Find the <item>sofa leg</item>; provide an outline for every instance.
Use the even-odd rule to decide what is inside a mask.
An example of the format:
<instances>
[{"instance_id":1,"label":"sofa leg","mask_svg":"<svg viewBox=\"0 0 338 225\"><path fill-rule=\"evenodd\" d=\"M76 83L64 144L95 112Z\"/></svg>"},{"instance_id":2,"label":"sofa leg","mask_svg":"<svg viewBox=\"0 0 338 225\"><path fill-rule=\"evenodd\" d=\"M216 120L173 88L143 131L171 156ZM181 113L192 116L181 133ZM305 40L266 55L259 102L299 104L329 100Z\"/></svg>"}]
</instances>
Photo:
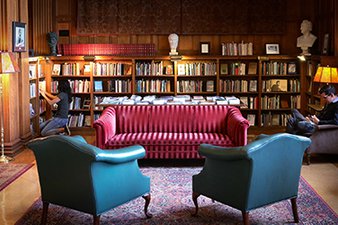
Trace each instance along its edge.
<instances>
[{"instance_id":1,"label":"sofa leg","mask_svg":"<svg viewBox=\"0 0 338 225\"><path fill-rule=\"evenodd\" d=\"M148 195L142 196L145 200L145 202L144 211L147 218L152 218L152 214L148 213L148 207L150 203L151 197L151 196L149 193Z\"/></svg>"},{"instance_id":2,"label":"sofa leg","mask_svg":"<svg viewBox=\"0 0 338 225\"><path fill-rule=\"evenodd\" d=\"M245 211L242 211L243 223L245 225L249 225L250 224L249 217L249 212Z\"/></svg>"},{"instance_id":3,"label":"sofa leg","mask_svg":"<svg viewBox=\"0 0 338 225\"><path fill-rule=\"evenodd\" d=\"M193 216L197 216L198 212L198 203L197 198L201 195L199 193L193 192L192 196L195 207L195 212L191 215Z\"/></svg>"}]
</instances>

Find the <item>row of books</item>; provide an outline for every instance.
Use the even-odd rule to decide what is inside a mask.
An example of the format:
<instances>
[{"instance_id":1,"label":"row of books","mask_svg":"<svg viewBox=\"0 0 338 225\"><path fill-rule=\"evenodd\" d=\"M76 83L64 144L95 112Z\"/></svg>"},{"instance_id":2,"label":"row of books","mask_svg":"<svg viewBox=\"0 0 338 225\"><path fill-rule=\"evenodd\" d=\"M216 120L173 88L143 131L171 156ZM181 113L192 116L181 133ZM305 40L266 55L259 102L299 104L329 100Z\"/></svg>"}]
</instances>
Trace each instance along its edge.
<instances>
[{"instance_id":1,"label":"row of books","mask_svg":"<svg viewBox=\"0 0 338 225\"><path fill-rule=\"evenodd\" d=\"M241 105L240 99L234 96L192 96L188 95L168 96L160 96L158 97L154 95L148 95L143 97L136 95L132 95L130 98L126 96L118 97L107 97L94 96L94 103L96 107L100 107L100 105L142 105L147 105L151 104L156 105L172 105L177 104L198 105L213 105L217 104L222 105ZM100 108L95 108L98 109Z\"/></svg>"},{"instance_id":2,"label":"row of books","mask_svg":"<svg viewBox=\"0 0 338 225\"><path fill-rule=\"evenodd\" d=\"M132 73L132 66L131 64L123 63L93 63L93 75L98 76L105 76L109 75L112 76L131 75Z\"/></svg>"},{"instance_id":3,"label":"row of books","mask_svg":"<svg viewBox=\"0 0 338 225\"><path fill-rule=\"evenodd\" d=\"M153 44L58 44L58 54L67 56L78 55L103 55L124 56L153 56L156 54L155 45Z\"/></svg>"},{"instance_id":4,"label":"row of books","mask_svg":"<svg viewBox=\"0 0 338 225\"><path fill-rule=\"evenodd\" d=\"M263 62L262 65L262 75L281 75L292 74L296 74L297 70L297 67L295 62L288 62L290 63L284 62L280 62L277 61L273 62Z\"/></svg>"},{"instance_id":5,"label":"row of books","mask_svg":"<svg viewBox=\"0 0 338 225\"><path fill-rule=\"evenodd\" d=\"M225 43L221 43L222 53L223 56L227 55L228 56L238 56L236 55L242 56L249 55L253 55L253 43L249 42L250 43L244 43L243 41L239 43L231 42Z\"/></svg>"},{"instance_id":6,"label":"row of books","mask_svg":"<svg viewBox=\"0 0 338 225\"><path fill-rule=\"evenodd\" d=\"M38 76L39 78L44 76L42 72L41 71L41 65L39 64L29 64L29 79L36 79ZM38 70L35 69L38 68Z\"/></svg>"},{"instance_id":7,"label":"row of books","mask_svg":"<svg viewBox=\"0 0 338 225\"><path fill-rule=\"evenodd\" d=\"M247 63L239 62L234 62L232 63L221 63L220 68L220 74L223 75L256 75L257 73L257 62L251 62Z\"/></svg>"},{"instance_id":8,"label":"row of books","mask_svg":"<svg viewBox=\"0 0 338 225\"><path fill-rule=\"evenodd\" d=\"M152 79L150 80L145 80L141 79L136 81L136 92L158 92L171 92L171 81L169 80L155 79L157 80Z\"/></svg>"},{"instance_id":9,"label":"row of books","mask_svg":"<svg viewBox=\"0 0 338 225\"><path fill-rule=\"evenodd\" d=\"M286 126L287 120L287 119L289 115L285 113L281 114L267 113L265 113L261 115L261 126ZM246 117L250 125L251 126L255 126L258 124L256 120L256 114L247 114Z\"/></svg>"},{"instance_id":10,"label":"row of books","mask_svg":"<svg viewBox=\"0 0 338 225\"><path fill-rule=\"evenodd\" d=\"M63 64L54 63L53 66L52 75L58 76L59 75L64 75L79 76L81 73L81 67L80 63L61 63Z\"/></svg>"},{"instance_id":11,"label":"row of books","mask_svg":"<svg viewBox=\"0 0 338 225\"><path fill-rule=\"evenodd\" d=\"M276 114L270 113L266 113L261 115L261 126L286 126L287 122L287 117L288 119L289 114L283 113L285 114Z\"/></svg>"},{"instance_id":12,"label":"row of books","mask_svg":"<svg viewBox=\"0 0 338 225\"><path fill-rule=\"evenodd\" d=\"M72 99L72 103L71 101L69 109L72 110L76 110L89 109L90 107L90 100L88 98L74 97L73 95Z\"/></svg>"},{"instance_id":13,"label":"row of books","mask_svg":"<svg viewBox=\"0 0 338 225\"><path fill-rule=\"evenodd\" d=\"M68 126L71 127L76 127L91 126L91 119L90 115L86 115L82 113L80 113L78 114L70 115L68 119Z\"/></svg>"},{"instance_id":14,"label":"row of books","mask_svg":"<svg viewBox=\"0 0 338 225\"><path fill-rule=\"evenodd\" d=\"M37 94L37 87L36 83L30 83L30 98L38 97L36 96ZM39 81L39 89L46 90L45 87L46 89L46 82L44 81Z\"/></svg>"},{"instance_id":15,"label":"row of books","mask_svg":"<svg viewBox=\"0 0 338 225\"><path fill-rule=\"evenodd\" d=\"M189 80L181 80L177 81L177 91L178 93L191 92L214 92L214 81L212 80L205 81Z\"/></svg>"},{"instance_id":16,"label":"row of books","mask_svg":"<svg viewBox=\"0 0 338 225\"><path fill-rule=\"evenodd\" d=\"M251 96L243 96L239 97L241 104L240 108L245 109L258 109L258 97L256 96L257 97Z\"/></svg>"},{"instance_id":17,"label":"row of books","mask_svg":"<svg viewBox=\"0 0 338 225\"><path fill-rule=\"evenodd\" d=\"M288 79L290 80L282 79L272 79L268 80L263 80L262 83L262 88L263 92L288 92L286 91L293 92L300 92L300 80L296 79Z\"/></svg>"},{"instance_id":18,"label":"row of books","mask_svg":"<svg viewBox=\"0 0 338 225\"><path fill-rule=\"evenodd\" d=\"M39 110L40 114L44 113L46 110L46 104L47 106L46 100L42 99L40 99L39 102ZM31 117L35 116L35 115L37 112L36 113L34 105L36 104L30 103L30 115Z\"/></svg>"},{"instance_id":19,"label":"row of books","mask_svg":"<svg viewBox=\"0 0 338 225\"><path fill-rule=\"evenodd\" d=\"M294 108L300 108L300 104L301 104L300 100L300 95L292 96L281 96L283 97L279 96L281 95L269 96L266 95L261 98L261 108L264 109L269 109Z\"/></svg>"},{"instance_id":20,"label":"row of books","mask_svg":"<svg viewBox=\"0 0 338 225\"><path fill-rule=\"evenodd\" d=\"M73 93L89 93L90 89L90 81L86 79L82 80L69 80L70 85ZM58 82L59 81L55 80L51 82L51 92L53 93L57 93L58 91Z\"/></svg>"},{"instance_id":21,"label":"row of books","mask_svg":"<svg viewBox=\"0 0 338 225\"><path fill-rule=\"evenodd\" d=\"M173 75L174 71L173 70L173 65L164 65L163 61L140 61L136 62L135 70L137 76L144 75L153 75L151 76L158 75Z\"/></svg>"},{"instance_id":22,"label":"row of books","mask_svg":"<svg viewBox=\"0 0 338 225\"><path fill-rule=\"evenodd\" d=\"M99 80L95 80L94 83L94 91L97 92L111 92L122 93L131 92L132 90L131 80L104 80L106 81Z\"/></svg>"},{"instance_id":23,"label":"row of books","mask_svg":"<svg viewBox=\"0 0 338 225\"><path fill-rule=\"evenodd\" d=\"M204 75L216 75L217 67L216 68L216 63L212 62L211 63L205 62L201 62L197 63L182 63L178 64L178 75L191 75L195 76Z\"/></svg>"},{"instance_id":24,"label":"row of books","mask_svg":"<svg viewBox=\"0 0 338 225\"><path fill-rule=\"evenodd\" d=\"M257 80L220 80L220 92L257 92Z\"/></svg>"}]
</instances>

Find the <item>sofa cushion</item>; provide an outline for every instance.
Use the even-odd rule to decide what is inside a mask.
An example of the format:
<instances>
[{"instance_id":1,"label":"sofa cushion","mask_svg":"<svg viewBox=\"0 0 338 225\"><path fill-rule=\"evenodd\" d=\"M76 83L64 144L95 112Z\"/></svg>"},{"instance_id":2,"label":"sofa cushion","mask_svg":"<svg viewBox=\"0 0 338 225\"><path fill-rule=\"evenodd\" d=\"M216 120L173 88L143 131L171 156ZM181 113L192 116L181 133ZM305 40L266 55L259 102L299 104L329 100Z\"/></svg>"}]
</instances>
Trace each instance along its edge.
<instances>
[{"instance_id":1,"label":"sofa cushion","mask_svg":"<svg viewBox=\"0 0 338 225\"><path fill-rule=\"evenodd\" d=\"M116 133L134 133L157 132L165 132L180 133L191 132L214 133L226 133L227 106L209 105L202 106L188 105L163 105L145 106L139 105L141 106L114 106L116 118Z\"/></svg>"},{"instance_id":2,"label":"sofa cushion","mask_svg":"<svg viewBox=\"0 0 338 225\"><path fill-rule=\"evenodd\" d=\"M216 145L221 146L227 146L231 147L234 146L232 142L228 136L220 133L173 133L154 132L150 133L130 133L118 134L113 137L107 144L107 148L114 149L132 145L139 144L146 148L147 154L147 158L158 158L162 155L166 158L196 158L198 154L197 150L199 145L202 143L207 143Z\"/></svg>"}]
</instances>

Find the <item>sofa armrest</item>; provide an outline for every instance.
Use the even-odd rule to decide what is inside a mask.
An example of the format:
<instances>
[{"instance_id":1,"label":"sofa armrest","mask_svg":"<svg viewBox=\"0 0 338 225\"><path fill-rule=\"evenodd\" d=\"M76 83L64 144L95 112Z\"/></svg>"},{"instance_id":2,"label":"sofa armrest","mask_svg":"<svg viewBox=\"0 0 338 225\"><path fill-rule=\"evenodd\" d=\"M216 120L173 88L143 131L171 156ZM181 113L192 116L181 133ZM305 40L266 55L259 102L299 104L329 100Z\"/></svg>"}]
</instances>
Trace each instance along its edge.
<instances>
[{"instance_id":1,"label":"sofa armrest","mask_svg":"<svg viewBox=\"0 0 338 225\"><path fill-rule=\"evenodd\" d=\"M99 119L95 120L93 124L94 129L95 127L96 133L96 143L97 147L101 148L105 148L105 145L109 139L111 139L116 133L116 113L114 108L112 107L107 107L102 113Z\"/></svg>"},{"instance_id":2,"label":"sofa armrest","mask_svg":"<svg viewBox=\"0 0 338 225\"><path fill-rule=\"evenodd\" d=\"M227 117L227 123L226 127L227 131L227 134L234 144L236 146L243 146L247 144L247 131L249 127L249 123L242 115L239 109L235 107L230 107L228 108Z\"/></svg>"},{"instance_id":3,"label":"sofa armrest","mask_svg":"<svg viewBox=\"0 0 338 225\"><path fill-rule=\"evenodd\" d=\"M326 124L324 125L318 125L317 130L320 131L325 130L338 129L338 125Z\"/></svg>"}]
</instances>

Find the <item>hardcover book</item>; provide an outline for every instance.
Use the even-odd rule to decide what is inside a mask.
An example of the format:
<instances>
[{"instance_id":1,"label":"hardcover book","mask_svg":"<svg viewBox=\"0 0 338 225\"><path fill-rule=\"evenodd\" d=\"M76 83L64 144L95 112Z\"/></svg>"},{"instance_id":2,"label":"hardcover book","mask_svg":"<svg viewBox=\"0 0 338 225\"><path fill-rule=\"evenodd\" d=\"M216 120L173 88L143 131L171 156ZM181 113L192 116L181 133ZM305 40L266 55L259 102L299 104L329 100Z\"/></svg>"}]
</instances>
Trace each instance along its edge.
<instances>
[{"instance_id":1,"label":"hardcover book","mask_svg":"<svg viewBox=\"0 0 338 225\"><path fill-rule=\"evenodd\" d=\"M255 62L250 62L248 68L248 73L249 75L253 75L257 74L257 63Z\"/></svg>"},{"instance_id":2,"label":"hardcover book","mask_svg":"<svg viewBox=\"0 0 338 225\"><path fill-rule=\"evenodd\" d=\"M223 64L225 63L221 64L220 73L222 75L228 75L228 64Z\"/></svg>"}]
</instances>

